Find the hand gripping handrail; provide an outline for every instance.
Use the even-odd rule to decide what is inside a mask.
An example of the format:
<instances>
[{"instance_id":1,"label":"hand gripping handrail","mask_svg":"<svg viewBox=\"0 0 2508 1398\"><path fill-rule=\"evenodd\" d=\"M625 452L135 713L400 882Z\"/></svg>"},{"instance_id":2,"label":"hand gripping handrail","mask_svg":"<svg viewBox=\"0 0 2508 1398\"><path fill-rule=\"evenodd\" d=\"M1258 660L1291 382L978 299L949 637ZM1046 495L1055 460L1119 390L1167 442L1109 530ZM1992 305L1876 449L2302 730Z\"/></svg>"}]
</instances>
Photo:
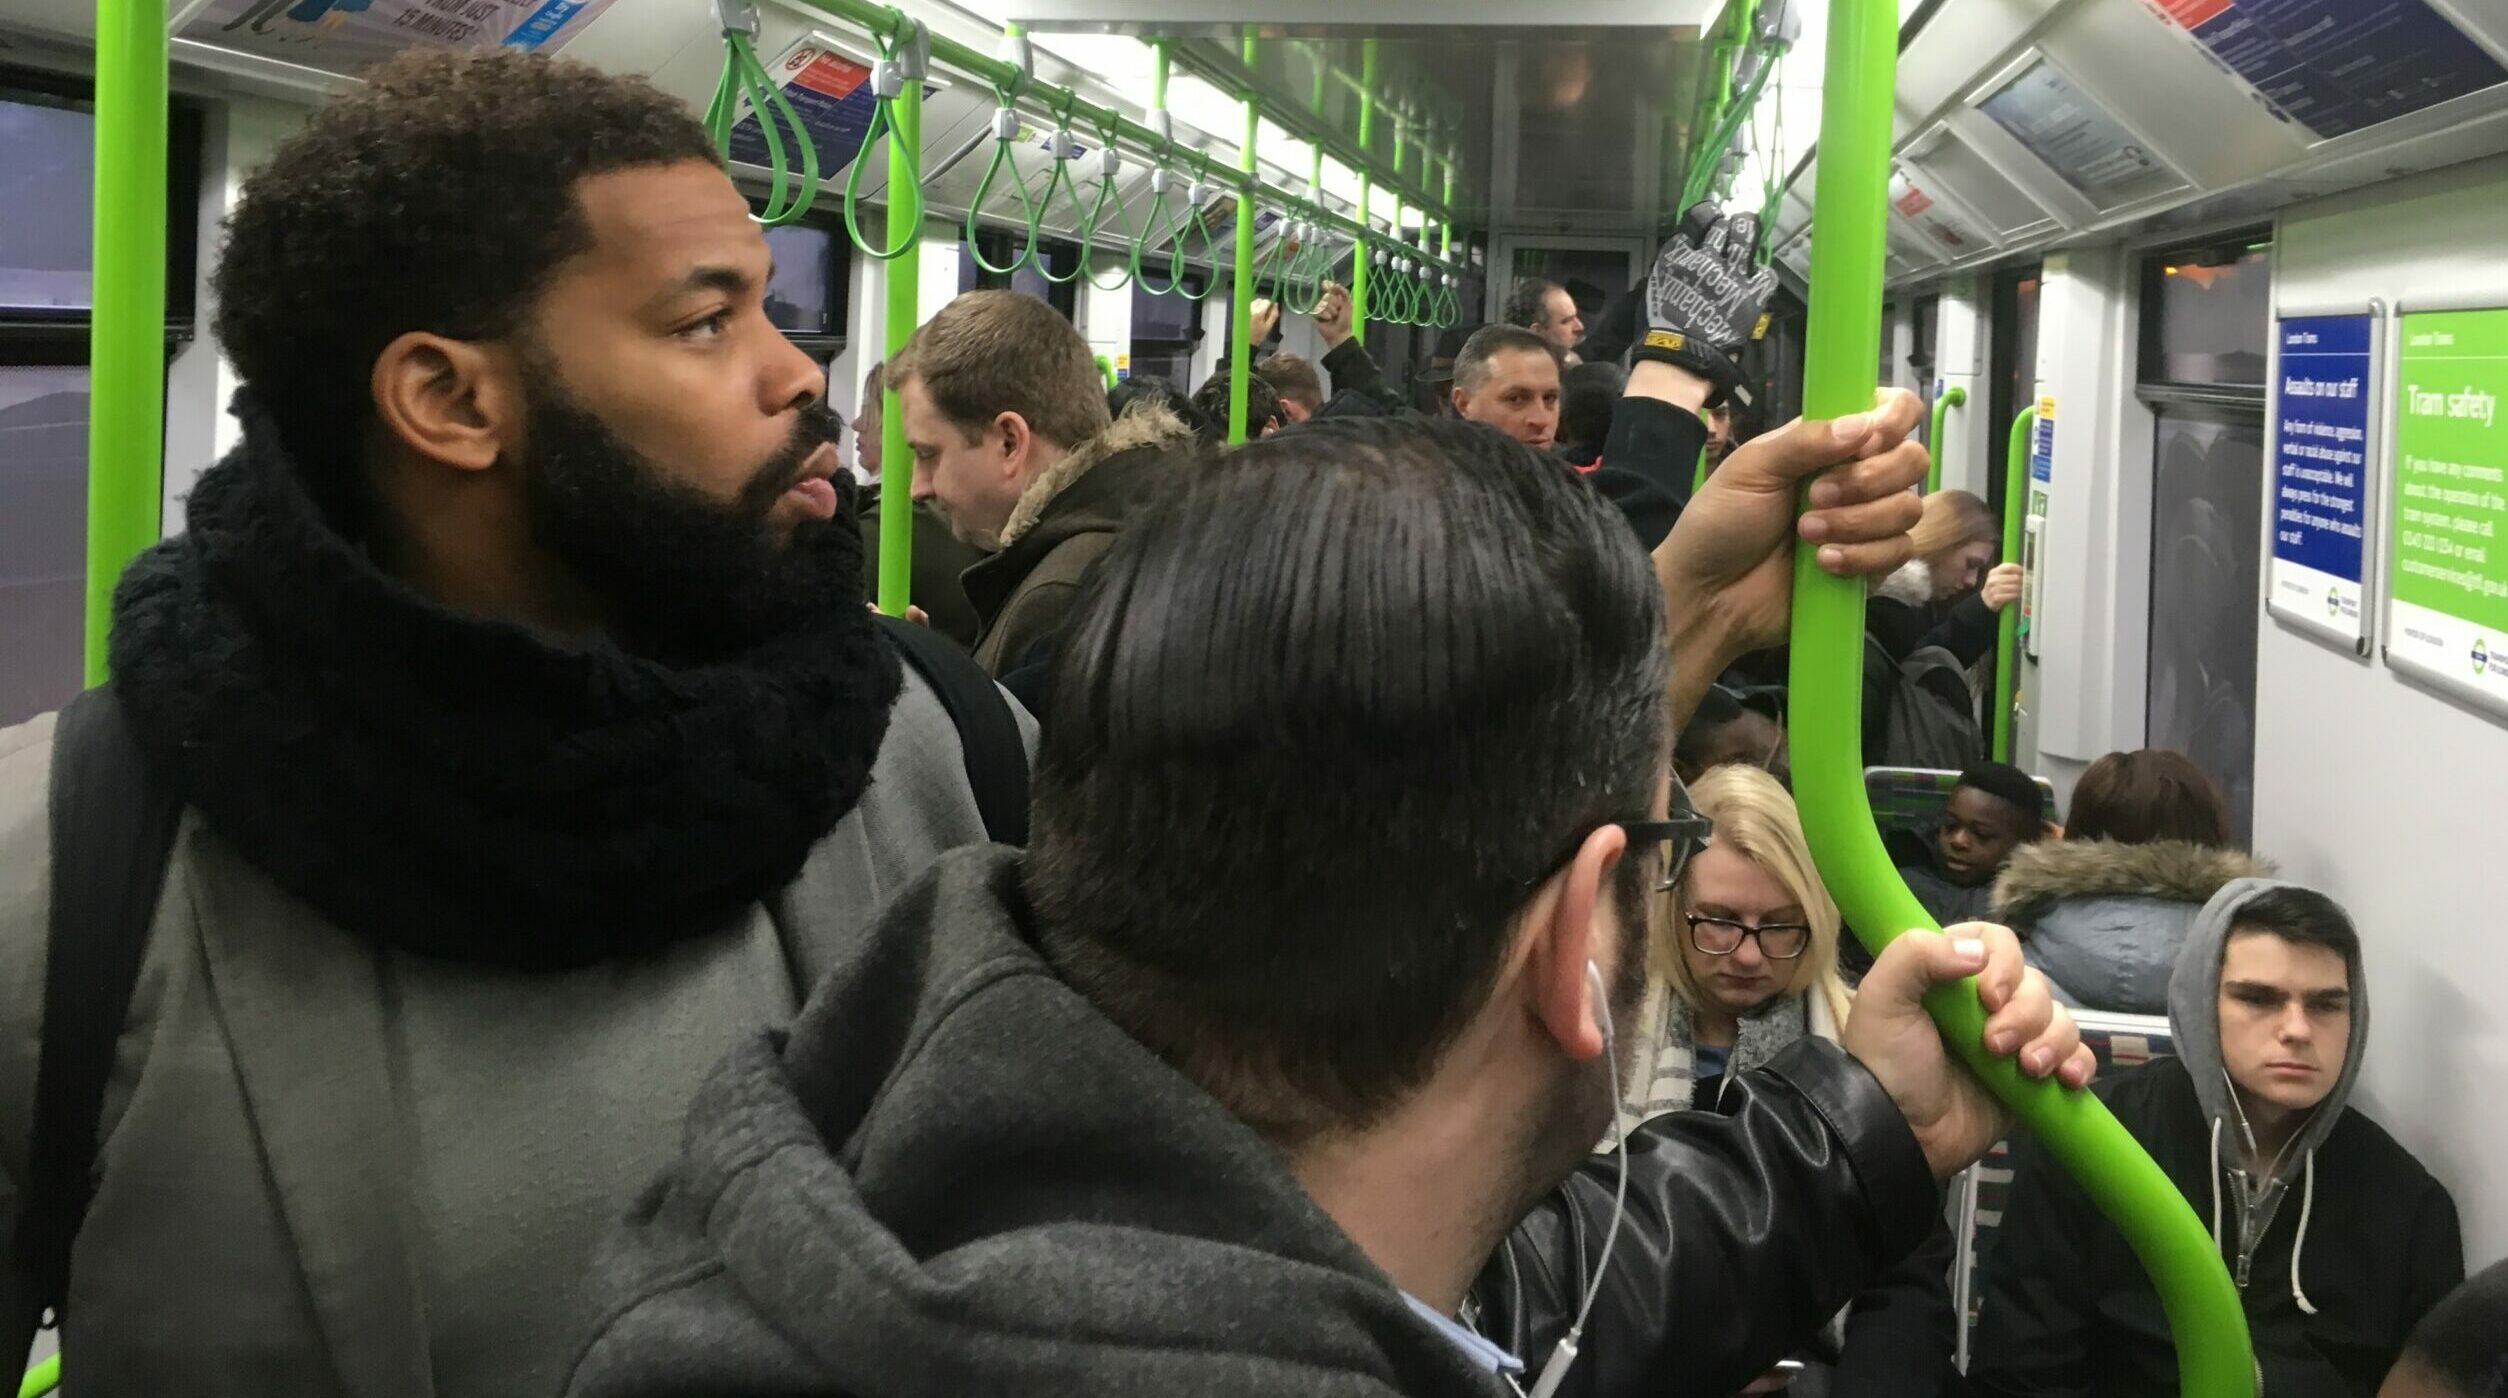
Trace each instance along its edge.
<instances>
[{"instance_id":1,"label":"hand gripping handrail","mask_svg":"<svg viewBox=\"0 0 2508 1398\"><path fill-rule=\"evenodd\" d=\"M2014 565L2021 562L2031 439L2038 416L2034 404L2016 416L2007 443L2006 482L2001 562ZM1991 748L1995 760L2008 763L2012 760L2017 679L2017 644L2022 605L2017 600L2004 607L1998 617L1997 655Z\"/></svg>"},{"instance_id":2,"label":"hand gripping handrail","mask_svg":"<svg viewBox=\"0 0 2508 1398\"><path fill-rule=\"evenodd\" d=\"M2009 1060L1982 1051L1983 1013L1973 980L1937 988L1925 998L1947 1045L2029 1127L2123 1235L2153 1280L2177 1341L2183 1398L2256 1398L2257 1378L2243 1308L2213 1239L2172 1182L2092 1094L2022 1077ZM1898 7L1892 0L1835 0L1829 12L1824 108L1818 142L1804 405L1807 417L1826 420L1866 411L1875 401ZM1815 544L1796 545L1789 718L1797 795L1805 830L1823 879L1847 920L1876 952L1902 929L1934 925L1897 876L1874 827L1862 777L1860 710L1864 586L1820 569Z\"/></svg>"}]
</instances>

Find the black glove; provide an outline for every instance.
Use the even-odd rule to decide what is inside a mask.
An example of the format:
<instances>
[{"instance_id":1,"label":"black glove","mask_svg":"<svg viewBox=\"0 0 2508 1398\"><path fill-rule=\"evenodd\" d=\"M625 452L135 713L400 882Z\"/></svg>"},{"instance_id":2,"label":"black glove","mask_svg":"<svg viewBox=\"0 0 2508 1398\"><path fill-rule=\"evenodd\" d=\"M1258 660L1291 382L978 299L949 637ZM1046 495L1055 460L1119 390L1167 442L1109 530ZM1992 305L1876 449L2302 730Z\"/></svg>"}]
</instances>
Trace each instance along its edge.
<instances>
[{"instance_id":1,"label":"black glove","mask_svg":"<svg viewBox=\"0 0 2508 1398\"><path fill-rule=\"evenodd\" d=\"M1695 204L1658 256L1647 286L1648 329L1633 351L1634 359L1664 362L1709 380L1713 386L1710 407L1742 388L1743 376L1737 360L1745 343L1764 332L1765 310L1776 286L1775 271L1754 266L1759 221L1754 214L1723 215L1712 202Z\"/></svg>"}]
</instances>

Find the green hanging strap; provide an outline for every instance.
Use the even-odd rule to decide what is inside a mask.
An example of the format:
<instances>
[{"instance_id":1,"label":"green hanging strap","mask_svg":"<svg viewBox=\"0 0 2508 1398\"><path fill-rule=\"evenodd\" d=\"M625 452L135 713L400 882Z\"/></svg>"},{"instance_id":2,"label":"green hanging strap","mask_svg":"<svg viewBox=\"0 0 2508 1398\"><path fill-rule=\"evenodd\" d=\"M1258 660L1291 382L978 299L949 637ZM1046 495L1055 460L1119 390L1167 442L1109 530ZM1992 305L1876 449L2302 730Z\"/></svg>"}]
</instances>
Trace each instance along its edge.
<instances>
[{"instance_id":1,"label":"green hanging strap","mask_svg":"<svg viewBox=\"0 0 2508 1398\"><path fill-rule=\"evenodd\" d=\"M1056 189L1062 189L1081 250L1070 272L1056 276L1047 258L1040 254L1035 260L1036 269L1050 284L1065 285L1077 281L1087 268L1087 250L1093 238L1094 210L1082 206L1080 191L1068 172L1080 153L1078 144L1069 127L1075 97L1066 89L1060 98L1057 127L1048 140L1053 163L1043 197L1036 206L1041 220L1050 214ZM1104 198L1102 187L1097 208L1103 208Z\"/></svg>"},{"instance_id":2,"label":"green hanging strap","mask_svg":"<svg viewBox=\"0 0 2508 1398\"><path fill-rule=\"evenodd\" d=\"M752 217L765 227L783 226L801 218L814 203L819 187L817 152L809 131L755 56L754 41L763 28L752 0L717 0L715 12L723 37L725 63L705 119L720 160L728 167L731 161L731 138L742 99L756 116L767 147L771 189L764 211ZM784 138L789 133L802 164L799 185L792 185Z\"/></svg>"},{"instance_id":3,"label":"green hanging strap","mask_svg":"<svg viewBox=\"0 0 2508 1398\"><path fill-rule=\"evenodd\" d=\"M921 25L891 9L892 25L874 32L881 56L873 75L874 113L847 177L844 201L844 218L849 237L865 255L882 262L894 261L917 247L924 213L919 152L909 143L902 145L908 179L901 189L893 180L887 197L888 232L893 241L886 246L876 245L863 234L860 217L862 175L884 135L897 130L895 106L910 83L918 85L929 75L928 35Z\"/></svg>"},{"instance_id":4,"label":"green hanging strap","mask_svg":"<svg viewBox=\"0 0 2508 1398\"><path fill-rule=\"evenodd\" d=\"M968 254L981 270L996 276L1011 274L1036 258L1040 216L1024 179L1019 178L1009 152L1018 139L1022 125L1016 107L1016 84L995 84L998 102L995 120L995 142L991 160L971 200L964 224ZM1017 197L1027 234L1019 255L999 267L986 260L979 237L980 214L993 186L1007 165L1013 173L1009 182Z\"/></svg>"},{"instance_id":5,"label":"green hanging strap","mask_svg":"<svg viewBox=\"0 0 2508 1398\"><path fill-rule=\"evenodd\" d=\"M1203 211L1211 193L1208 152L1198 150L1194 153L1197 175L1188 187L1189 222L1178 220L1170 258L1171 287L1188 301L1197 302L1205 301L1217 286L1216 278L1206 281L1199 293L1191 289L1183 279L1189 255L1186 233L1198 235L1198 244L1207 253L1215 238Z\"/></svg>"},{"instance_id":6,"label":"green hanging strap","mask_svg":"<svg viewBox=\"0 0 2508 1398\"><path fill-rule=\"evenodd\" d=\"M1134 227L1118 186L1124 162L1116 142L1117 133L1112 116L1102 116L1098 124L1100 173L1098 199L1089 216L1087 234L1083 241L1084 266L1105 223L1105 211L1110 201L1117 216L1126 246L1124 258L1119 259L1114 280L1107 283L1090 274L1090 284L1101 291L1114 292L1132 281L1137 273L1141 232Z\"/></svg>"}]
</instances>

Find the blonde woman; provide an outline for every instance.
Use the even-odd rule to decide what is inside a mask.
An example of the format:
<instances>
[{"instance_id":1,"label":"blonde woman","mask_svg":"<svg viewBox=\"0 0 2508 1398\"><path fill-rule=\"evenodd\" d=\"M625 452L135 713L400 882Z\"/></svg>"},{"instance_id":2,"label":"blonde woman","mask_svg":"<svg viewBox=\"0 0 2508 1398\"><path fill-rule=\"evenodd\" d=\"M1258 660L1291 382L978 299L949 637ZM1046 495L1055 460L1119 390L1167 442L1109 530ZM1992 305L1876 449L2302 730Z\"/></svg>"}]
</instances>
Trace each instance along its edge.
<instances>
[{"instance_id":1,"label":"blonde woman","mask_svg":"<svg viewBox=\"0 0 2508 1398\"><path fill-rule=\"evenodd\" d=\"M1902 665L1922 649L1939 648L1962 671L1972 671L1996 645L1997 614L2020 598L2024 574L2017 564L1997 564L2002 529L1984 501L1969 492L1950 490L1927 496L1921 520L1911 533L1916 556L1880 584L1868 602L1863 707L1865 753L1875 762L1961 769L1986 756L1973 693L1965 693L1955 677L1946 676L1939 698L1977 727L1975 751L1931 755L1893 751L1886 723Z\"/></svg>"},{"instance_id":2,"label":"blonde woman","mask_svg":"<svg viewBox=\"0 0 2508 1398\"><path fill-rule=\"evenodd\" d=\"M1639 1047L1626 1094L1633 1118L1686 1109L1717 1110L1732 1075L1762 1065L1807 1036L1835 1040L1851 1009L1851 995L1837 973L1840 914L1818 879L1792 798L1767 772L1749 766L1714 767L1689 788L1693 805L1714 823L1712 842L1690 859L1678 886L1660 901ZM1856 1297L1824 1333L1809 1338L1798 1359L1834 1368L1826 1391L1858 1398L1936 1398L1944 1389L1954 1342L1953 1315L1946 1279L1951 1250L1947 1231L1940 1229L1876 1288ZM1766 1393L1787 1380L1773 1373L1747 1390Z\"/></svg>"}]
</instances>

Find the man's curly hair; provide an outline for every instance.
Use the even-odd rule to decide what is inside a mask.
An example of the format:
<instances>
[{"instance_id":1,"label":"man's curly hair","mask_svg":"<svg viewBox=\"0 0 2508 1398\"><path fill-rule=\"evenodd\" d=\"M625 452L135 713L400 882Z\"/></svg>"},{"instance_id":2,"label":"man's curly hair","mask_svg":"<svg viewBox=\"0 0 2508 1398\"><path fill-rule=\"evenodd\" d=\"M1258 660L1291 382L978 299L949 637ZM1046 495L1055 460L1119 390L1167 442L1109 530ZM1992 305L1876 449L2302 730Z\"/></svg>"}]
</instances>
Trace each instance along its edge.
<instances>
[{"instance_id":1,"label":"man's curly hair","mask_svg":"<svg viewBox=\"0 0 2508 1398\"><path fill-rule=\"evenodd\" d=\"M421 330L464 340L495 339L517 331L554 270L592 240L573 191L583 178L620 169L717 159L707 131L685 106L640 78L612 76L583 64L512 52L406 55L371 71L365 84L317 112L244 181L215 278L216 334L244 383L270 415L316 497L344 529L358 526L356 450L374 416L369 379L381 349L402 334Z\"/></svg>"}]
</instances>

